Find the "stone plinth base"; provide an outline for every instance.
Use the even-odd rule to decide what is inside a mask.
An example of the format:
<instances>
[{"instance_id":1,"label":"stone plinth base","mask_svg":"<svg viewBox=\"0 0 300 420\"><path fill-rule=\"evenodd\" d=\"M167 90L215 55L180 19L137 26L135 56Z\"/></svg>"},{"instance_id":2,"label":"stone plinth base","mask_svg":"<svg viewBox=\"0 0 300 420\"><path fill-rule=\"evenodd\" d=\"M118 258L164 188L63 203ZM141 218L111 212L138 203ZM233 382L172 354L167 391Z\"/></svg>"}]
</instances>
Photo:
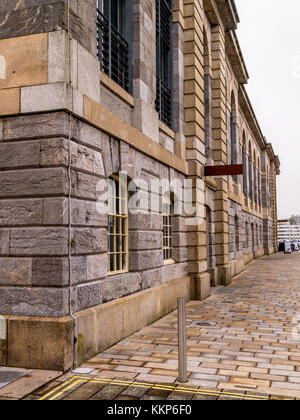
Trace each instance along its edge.
<instances>
[{"instance_id":1,"label":"stone plinth base","mask_svg":"<svg viewBox=\"0 0 300 420\"><path fill-rule=\"evenodd\" d=\"M52 370L65 372L79 365L137 331L166 315L177 308L177 297L184 297L190 300L190 292L191 286L189 277L183 277L155 287L75 314L76 321L71 317L57 318L2 316L1 321L0 352L0 365L5 366ZM74 360L74 348L75 336L77 340L77 353Z\"/></svg>"}]
</instances>

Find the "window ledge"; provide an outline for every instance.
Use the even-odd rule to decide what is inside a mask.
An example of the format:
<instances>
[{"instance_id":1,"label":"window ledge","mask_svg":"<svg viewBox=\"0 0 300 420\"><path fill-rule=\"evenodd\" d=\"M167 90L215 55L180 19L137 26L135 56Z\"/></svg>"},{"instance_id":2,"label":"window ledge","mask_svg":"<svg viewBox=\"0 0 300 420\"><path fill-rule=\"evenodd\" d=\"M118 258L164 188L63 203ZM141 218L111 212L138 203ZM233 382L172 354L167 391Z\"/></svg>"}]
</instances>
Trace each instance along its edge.
<instances>
[{"instance_id":1,"label":"window ledge","mask_svg":"<svg viewBox=\"0 0 300 420\"><path fill-rule=\"evenodd\" d=\"M165 260L164 262L164 266L166 266L171 265L176 263L175 260L171 259L169 260Z\"/></svg>"},{"instance_id":2,"label":"window ledge","mask_svg":"<svg viewBox=\"0 0 300 420\"><path fill-rule=\"evenodd\" d=\"M134 107L135 103L134 102L134 98L127 92L116 83L108 76L104 73L105 72L100 71L100 83L113 93L115 94L121 99L125 102L132 107Z\"/></svg>"},{"instance_id":3,"label":"window ledge","mask_svg":"<svg viewBox=\"0 0 300 420\"><path fill-rule=\"evenodd\" d=\"M175 132L166 125L161 121L159 121L159 129L174 140L175 140L176 136Z\"/></svg>"}]
</instances>

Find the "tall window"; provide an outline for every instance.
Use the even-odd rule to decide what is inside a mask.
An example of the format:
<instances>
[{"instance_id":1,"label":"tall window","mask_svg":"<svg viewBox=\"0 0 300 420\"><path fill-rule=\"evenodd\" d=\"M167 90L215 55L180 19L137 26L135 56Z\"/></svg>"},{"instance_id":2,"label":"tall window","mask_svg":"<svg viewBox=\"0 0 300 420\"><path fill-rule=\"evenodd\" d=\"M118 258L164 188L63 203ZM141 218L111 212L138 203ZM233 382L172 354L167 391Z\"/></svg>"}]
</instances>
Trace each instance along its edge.
<instances>
[{"instance_id":1,"label":"tall window","mask_svg":"<svg viewBox=\"0 0 300 420\"><path fill-rule=\"evenodd\" d=\"M164 261L166 262L173 261L173 243L172 239L173 229L173 210L174 206L172 200L168 198L164 198L163 207L163 247Z\"/></svg>"},{"instance_id":2,"label":"tall window","mask_svg":"<svg viewBox=\"0 0 300 420\"><path fill-rule=\"evenodd\" d=\"M256 155L254 151L254 163L253 167L254 183L254 201L257 205L258 192L257 187L258 184L257 183L257 170L255 164L256 166Z\"/></svg>"},{"instance_id":3,"label":"tall window","mask_svg":"<svg viewBox=\"0 0 300 420\"><path fill-rule=\"evenodd\" d=\"M249 197L252 201L253 197L253 176L252 167L253 167L251 159L252 159L251 150L251 146L249 142L249 150L248 163L249 181Z\"/></svg>"},{"instance_id":4,"label":"tall window","mask_svg":"<svg viewBox=\"0 0 300 420\"><path fill-rule=\"evenodd\" d=\"M108 206L109 204L108 213L108 221L109 225L108 234L108 272L111 274L127 272L128 270L128 197L127 186L116 176L109 177Z\"/></svg>"},{"instance_id":5,"label":"tall window","mask_svg":"<svg viewBox=\"0 0 300 420\"><path fill-rule=\"evenodd\" d=\"M98 55L101 65L101 70L109 76L125 90L130 91L130 46L131 10L131 0L98 0L98 16L97 20L98 26Z\"/></svg>"},{"instance_id":6,"label":"tall window","mask_svg":"<svg viewBox=\"0 0 300 420\"><path fill-rule=\"evenodd\" d=\"M244 131L243 134L243 145L242 149L243 167L243 188L244 196L246 197L248 193L247 178L247 164L246 145L246 136Z\"/></svg>"},{"instance_id":7,"label":"tall window","mask_svg":"<svg viewBox=\"0 0 300 420\"><path fill-rule=\"evenodd\" d=\"M172 4L172 0L156 0L156 68L157 82L156 105L156 109L159 114L160 120L168 126L171 127L172 123L171 99L172 79Z\"/></svg>"},{"instance_id":8,"label":"tall window","mask_svg":"<svg viewBox=\"0 0 300 420\"><path fill-rule=\"evenodd\" d=\"M235 218L235 247L237 252L239 249L239 240L240 242L239 233L239 220L237 215Z\"/></svg>"},{"instance_id":9,"label":"tall window","mask_svg":"<svg viewBox=\"0 0 300 420\"><path fill-rule=\"evenodd\" d=\"M246 248L249 248L249 230L248 223L247 221L245 225L246 241Z\"/></svg>"}]
</instances>

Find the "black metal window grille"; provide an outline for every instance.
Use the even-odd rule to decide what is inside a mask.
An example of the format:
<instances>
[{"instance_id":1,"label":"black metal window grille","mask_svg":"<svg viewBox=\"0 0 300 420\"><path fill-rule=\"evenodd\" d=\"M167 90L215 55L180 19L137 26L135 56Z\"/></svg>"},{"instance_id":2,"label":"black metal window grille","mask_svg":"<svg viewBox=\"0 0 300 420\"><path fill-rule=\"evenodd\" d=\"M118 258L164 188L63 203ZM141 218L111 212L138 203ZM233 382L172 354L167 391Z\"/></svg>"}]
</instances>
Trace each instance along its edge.
<instances>
[{"instance_id":1,"label":"black metal window grille","mask_svg":"<svg viewBox=\"0 0 300 420\"><path fill-rule=\"evenodd\" d=\"M171 92L172 84L172 0L156 0L156 35L157 55L157 82L156 105L156 109L159 115L160 120L165 124L170 127L172 126L172 96Z\"/></svg>"},{"instance_id":2,"label":"black metal window grille","mask_svg":"<svg viewBox=\"0 0 300 420\"><path fill-rule=\"evenodd\" d=\"M129 12L131 8L129 0L99 0L98 5L97 21L98 31L98 55L101 65L101 70L125 90L128 92L130 91L130 68L129 27L130 19Z\"/></svg>"},{"instance_id":3,"label":"black metal window grille","mask_svg":"<svg viewBox=\"0 0 300 420\"><path fill-rule=\"evenodd\" d=\"M242 149L243 163L243 188L244 196L246 197L248 192L247 183L247 157L244 146Z\"/></svg>"}]
</instances>

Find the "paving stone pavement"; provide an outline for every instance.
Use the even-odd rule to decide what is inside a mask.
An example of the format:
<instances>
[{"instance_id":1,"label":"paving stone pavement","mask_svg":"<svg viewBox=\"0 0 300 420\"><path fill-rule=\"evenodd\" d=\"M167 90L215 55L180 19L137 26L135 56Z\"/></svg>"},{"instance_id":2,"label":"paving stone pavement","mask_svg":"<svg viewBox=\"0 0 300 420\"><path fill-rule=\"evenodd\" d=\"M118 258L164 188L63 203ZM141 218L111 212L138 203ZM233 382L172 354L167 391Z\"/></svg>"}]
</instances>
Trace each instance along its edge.
<instances>
[{"instance_id":1,"label":"paving stone pavement","mask_svg":"<svg viewBox=\"0 0 300 420\"><path fill-rule=\"evenodd\" d=\"M184 388L192 391L179 391L177 363L177 312L175 311L112 347L83 365L79 371L65 375L27 397L29 399L37 399L76 376L84 379L80 382L63 389L57 399L129 400L218 399L273 398L300 399L300 252L290 255L278 254L268 257L264 257L248 265L245 271L235 278L231 286L213 289L211 297L203 302L188 302L187 309L188 383Z\"/></svg>"}]
</instances>

